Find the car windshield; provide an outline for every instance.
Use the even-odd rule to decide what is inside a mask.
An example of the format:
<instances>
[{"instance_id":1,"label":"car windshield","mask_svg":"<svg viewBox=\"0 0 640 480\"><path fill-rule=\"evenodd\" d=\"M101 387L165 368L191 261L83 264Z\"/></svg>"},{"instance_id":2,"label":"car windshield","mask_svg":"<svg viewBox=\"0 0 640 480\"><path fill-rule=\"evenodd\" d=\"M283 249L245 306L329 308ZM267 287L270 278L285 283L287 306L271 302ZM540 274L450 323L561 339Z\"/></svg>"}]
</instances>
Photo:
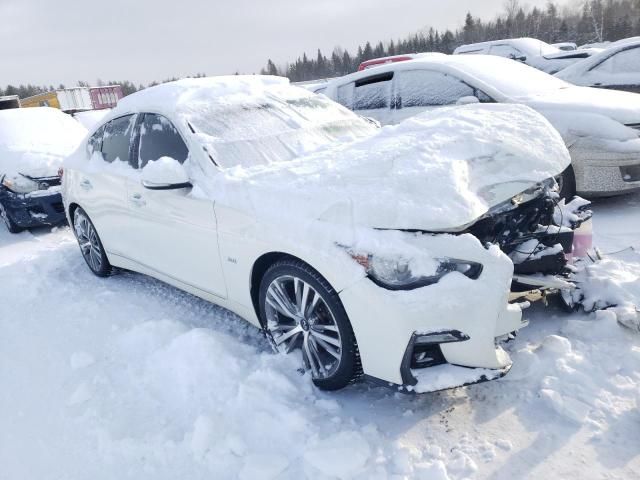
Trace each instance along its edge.
<instances>
[{"instance_id":1,"label":"car windshield","mask_svg":"<svg viewBox=\"0 0 640 480\"><path fill-rule=\"evenodd\" d=\"M466 61L462 68L469 74L493 87L503 94L510 97L523 97L567 88L572 86L564 81L534 68L515 61L494 57L477 56L473 57L465 57L472 61Z\"/></svg>"},{"instance_id":2,"label":"car windshield","mask_svg":"<svg viewBox=\"0 0 640 480\"><path fill-rule=\"evenodd\" d=\"M215 162L222 167L249 167L290 160L339 141L346 141L370 135L377 129L373 124L325 97L287 86L275 89L249 102L210 105L191 112L188 116L189 122Z\"/></svg>"}]
</instances>

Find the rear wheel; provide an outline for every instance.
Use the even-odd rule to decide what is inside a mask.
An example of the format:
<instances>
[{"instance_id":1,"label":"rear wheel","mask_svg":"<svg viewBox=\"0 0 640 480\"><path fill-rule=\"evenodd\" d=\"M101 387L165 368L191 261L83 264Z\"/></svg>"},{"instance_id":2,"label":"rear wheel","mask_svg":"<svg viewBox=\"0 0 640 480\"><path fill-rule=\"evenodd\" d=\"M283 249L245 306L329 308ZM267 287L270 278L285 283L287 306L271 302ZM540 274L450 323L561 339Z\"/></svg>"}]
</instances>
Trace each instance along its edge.
<instances>
[{"instance_id":1,"label":"rear wheel","mask_svg":"<svg viewBox=\"0 0 640 480\"><path fill-rule=\"evenodd\" d=\"M268 269L261 282L259 298L261 319L267 336L276 350L287 354L296 349L301 349L305 369L310 371L314 385L325 390L335 390L343 388L356 378L360 370L356 342L351 325L337 293L320 274L301 261L289 259L277 262Z\"/></svg>"},{"instance_id":2,"label":"rear wheel","mask_svg":"<svg viewBox=\"0 0 640 480\"><path fill-rule=\"evenodd\" d=\"M563 198L569 201L576 195L576 184L575 173L572 165L569 165L566 170L561 173L556 179L558 183L559 187L559 194L561 199Z\"/></svg>"},{"instance_id":3,"label":"rear wheel","mask_svg":"<svg viewBox=\"0 0 640 480\"><path fill-rule=\"evenodd\" d=\"M112 271L112 267L109 262L100 239L94 226L86 213L82 208L78 207L74 212L73 219L73 227L82 255L90 269L94 274L101 277L105 277L110 275Z\"/></svg>"},{"instance_id":4,"label":"rear wheel","mask_svg":"<svg viewBox=\"0 0 640 480\"><path fill-rule=\"evenodd\" d=\"M10 233L17 233L22 232L23 228L18 226L11 218L6 208L2 202L0 202L0 218Z\"/></svg>"}]
</instances>

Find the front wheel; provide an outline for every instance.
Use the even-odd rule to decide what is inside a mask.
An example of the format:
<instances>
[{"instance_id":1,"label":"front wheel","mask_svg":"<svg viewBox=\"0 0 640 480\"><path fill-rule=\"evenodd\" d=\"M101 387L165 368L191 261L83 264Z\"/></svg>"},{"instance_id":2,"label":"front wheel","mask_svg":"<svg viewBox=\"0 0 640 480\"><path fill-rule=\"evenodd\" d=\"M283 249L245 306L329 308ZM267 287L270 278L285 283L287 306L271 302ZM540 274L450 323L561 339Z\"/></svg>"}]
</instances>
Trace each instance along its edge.
<instances>
[{"instance_id":1,"label":"front wheel","mask_svg":"<svg viewBox=\"0 0 640 480\"><path fill-rule=\"evenodd\" d=\"M82 208L78 207L74 212L73 217L73 228L84 259L91 271L96 275L100 277L106 277L111 274L112 269L105 252L103 245L93 224L86 213Z\"/></svg>"},{"instance_id":2,"label":"front wheel","mask_svg":"<svg viewBox=\"0 0 640 480\"><path fill-rule=\"evenodd\" d=\"M23 229L16 224L11 218L5 206L0 201L0 218L10 233L20 233Z\"/></svg>"},{"instance_id":3,"label":"front wheel","mask_svg":"<svg viewBox=\"0 0 640 480\"><path fill-rule=\"evenodd\" d=\"M288 353L296 349L301 349L305 368L311 371L312 380L316 386L324 390L337 390L343 388L356 378L360 370L358 352L354 334L346 313L337 293L320 274L301 261L289 259L277 262L268 269L261 282L259 297L261 319L267 336L277 350L284 353Z\"/></svg>"}]
</instances>

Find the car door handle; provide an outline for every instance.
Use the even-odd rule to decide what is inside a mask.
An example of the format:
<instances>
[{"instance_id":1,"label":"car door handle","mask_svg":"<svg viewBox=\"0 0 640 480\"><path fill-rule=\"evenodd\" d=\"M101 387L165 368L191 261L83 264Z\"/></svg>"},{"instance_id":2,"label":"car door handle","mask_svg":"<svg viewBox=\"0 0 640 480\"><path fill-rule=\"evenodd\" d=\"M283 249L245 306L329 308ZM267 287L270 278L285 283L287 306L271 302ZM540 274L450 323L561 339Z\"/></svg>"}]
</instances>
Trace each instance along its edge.
<instances>
[{"instance_id":1,"label":"car door handle","mask_svg":"<svg viewBox=\"0 0 640 480\"><path fill-rule=\"evenodd\" d=\"M80 183L80 185L83 189L88 190L92 189L93 187L91 183L88 179L83 179Z\"/></svg>"},{"instance_id":2,"label":"car door handle","mask_svg":"<svg viewBox=\"0 0 640 480\"><path fill-rule=\"evenodd\" d=\"M137 193L136 193L131 196L131 203L139 207L146 205L146 201L143 198L141 194Z\"/></svg>"}]
</instances>

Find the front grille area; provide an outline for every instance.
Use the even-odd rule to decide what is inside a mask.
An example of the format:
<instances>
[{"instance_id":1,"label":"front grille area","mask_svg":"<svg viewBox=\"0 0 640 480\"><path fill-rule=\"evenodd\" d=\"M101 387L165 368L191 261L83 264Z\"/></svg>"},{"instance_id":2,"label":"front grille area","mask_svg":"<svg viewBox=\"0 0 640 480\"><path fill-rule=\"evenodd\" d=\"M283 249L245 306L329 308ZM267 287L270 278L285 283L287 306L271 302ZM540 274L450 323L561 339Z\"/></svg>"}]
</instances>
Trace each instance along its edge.
<instances>
[{"instance_id":1,"label":"front grille area","mask_svg":"<svg viewBox=\"0 0 640 480\"><path fill-rule=\"evenodd\" d=\"M633 166L620 167L621 174L624 182L631 182L640 181L640 165L635 165Z\"/></svg>"}]
</instances>

